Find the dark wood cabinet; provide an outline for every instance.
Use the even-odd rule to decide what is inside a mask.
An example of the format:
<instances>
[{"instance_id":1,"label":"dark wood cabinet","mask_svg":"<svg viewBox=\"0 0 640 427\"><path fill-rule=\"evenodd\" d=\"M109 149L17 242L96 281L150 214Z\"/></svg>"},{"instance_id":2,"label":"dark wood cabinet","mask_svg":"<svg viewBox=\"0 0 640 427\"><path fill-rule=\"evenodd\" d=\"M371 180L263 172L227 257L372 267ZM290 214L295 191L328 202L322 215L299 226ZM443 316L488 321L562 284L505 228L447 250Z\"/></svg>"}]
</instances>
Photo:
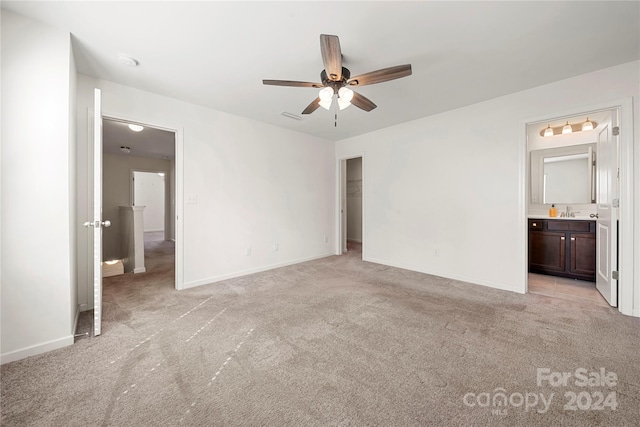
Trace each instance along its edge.
<instances>
[{"instance_id":1,"label":"dark wood cabinet","mask_svg":"<svg viewBox=\"0 0 640 427\"><path fill-rule=\"evenodd\" d=\"M565 220L529 219L529 271L535 273L546 274L591 281L595 281L596 243L595 232L595 221Z\"/></svg>"}]
</instances>

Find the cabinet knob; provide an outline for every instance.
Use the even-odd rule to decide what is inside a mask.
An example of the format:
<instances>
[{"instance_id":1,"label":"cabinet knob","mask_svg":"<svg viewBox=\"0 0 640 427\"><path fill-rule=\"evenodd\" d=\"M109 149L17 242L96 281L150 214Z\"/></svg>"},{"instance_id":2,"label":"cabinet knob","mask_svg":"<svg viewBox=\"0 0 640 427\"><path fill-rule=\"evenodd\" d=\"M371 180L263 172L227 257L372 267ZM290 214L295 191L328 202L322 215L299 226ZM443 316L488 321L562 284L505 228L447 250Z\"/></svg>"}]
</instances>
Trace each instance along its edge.
<instances>
[{"instance_id":1,"label":"cabinet knob","mask_svg":"<svg viewBox=\"0 0 640 427\"><path fill-rule=\"evenodd\" d=\"M532 223L532 226L535 226L533 227L537 226L537 223Z\"/></svg>"},{"instance_id":2,"label":"cabinet knob","mask_svg":"<svg viewBox=\"0 0 640 427\"><path fill-rule=\"evenodd\" d=\"M561 237L561 240L565 240L565 237Z\"/></svg>"},{"instance_id":3,"label":"cabinet knob","mask_svg":"<svg viewBox=\"0 0 640 427\"><path fill-rule=\"evenodd\" d=\"M571 237L571 240L574 241L575 241L575 237Z\"/></svg>"}]
</instances>

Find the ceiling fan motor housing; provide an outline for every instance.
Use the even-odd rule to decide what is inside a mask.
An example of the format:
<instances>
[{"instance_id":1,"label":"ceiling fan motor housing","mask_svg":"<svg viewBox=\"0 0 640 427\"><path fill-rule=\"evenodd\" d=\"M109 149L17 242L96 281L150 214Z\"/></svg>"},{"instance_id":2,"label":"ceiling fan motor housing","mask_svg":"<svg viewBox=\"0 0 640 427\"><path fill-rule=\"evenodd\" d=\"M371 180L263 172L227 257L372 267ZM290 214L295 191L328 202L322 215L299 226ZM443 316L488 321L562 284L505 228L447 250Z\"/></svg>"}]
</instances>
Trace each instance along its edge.
<instances>
[{"instance_id":1,"label":"ceiling fan motor housing","mask_svg":"<svg viewBox=\"0 0 640 427\"><path fill-rule=\"evenodd\" d=\"M320 76L322 82L325 87L332 87L336 93L341 87L346 86L347 81L350 77L350 70L342 66L342 80L333 80L328 77L326 70L322 69Z\"/></svg>"}]
</instances>

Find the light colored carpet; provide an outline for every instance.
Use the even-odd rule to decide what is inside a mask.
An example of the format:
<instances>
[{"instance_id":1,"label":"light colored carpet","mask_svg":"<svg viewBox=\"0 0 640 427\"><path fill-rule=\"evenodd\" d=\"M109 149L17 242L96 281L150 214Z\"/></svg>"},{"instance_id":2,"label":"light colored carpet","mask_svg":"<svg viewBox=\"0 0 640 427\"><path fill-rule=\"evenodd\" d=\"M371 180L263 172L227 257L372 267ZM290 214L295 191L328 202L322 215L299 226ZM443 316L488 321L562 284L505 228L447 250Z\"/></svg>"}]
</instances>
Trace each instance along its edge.
<instances>
[{"instance_id":1,"label":"light colored carpet","mask_svg":"<svg viewBox=\"0 0 640 427\"><path fill-rule=\"evenodd\" d=\"M443 426L447 425L562 426L640 426L640 319L623 316L613 309L537 295L519 295L400 269L363 262L357 249L343 256L335 256L178 292L173 290L172 243L149 241L147 273L105 279L103 336L81 339L73 346L2 366L2 426L164 425L293 426ZM565 387L536 384L537 368L575 373L578 368L616 373L618 380L614 386L577 386L573 376ZM502 407L479 406L501 389L513 400ZM617 410L592 408L602 392L604 397L615 391ZM581 397L575 410L564 410L572 392ZM539 394L548 399L554 393L546 413ZM520 396L529 400L529 407L521 404ZM539 403L532 407L535 393Z\"/></svg>"}]
</instances>

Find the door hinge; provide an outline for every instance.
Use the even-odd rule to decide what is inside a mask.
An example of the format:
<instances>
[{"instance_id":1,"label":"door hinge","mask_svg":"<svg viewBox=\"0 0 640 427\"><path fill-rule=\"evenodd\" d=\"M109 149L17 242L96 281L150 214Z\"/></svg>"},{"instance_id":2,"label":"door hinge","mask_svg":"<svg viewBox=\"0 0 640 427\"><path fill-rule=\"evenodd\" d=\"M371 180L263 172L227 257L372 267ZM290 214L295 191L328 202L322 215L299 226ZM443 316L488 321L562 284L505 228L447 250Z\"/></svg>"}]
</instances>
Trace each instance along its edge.
<instances>
[{"instance_id":1,"label":"door hinge","mask_svg":"<svg viewBox=\"0 0 640 427\"><path fill-rule=\"evenodd\" d=\"M612 128L612 132L613 136L619 136L620 130L620 128L616 126Z\"/></svg>"},{"instance_id":2,"label":"door hinge","mask_svg":"<svg viewBox=\"0 0 640 427\"><path fill-rule=\"evenodd\" d=\"M612 279L615 280L619 280L619 272L617 271L612 271Z\"/></svg>"},{"instance_id":3,"label":"door hinge","mask_svg":"<svg viewBox=\"0 0 640 427\"><path fill-rule=\"evenodd\" d=\"M617 208L619 208L619 198L618 200L617 198L612 200L612 207Z\"/></svg>"}]
</instances>

